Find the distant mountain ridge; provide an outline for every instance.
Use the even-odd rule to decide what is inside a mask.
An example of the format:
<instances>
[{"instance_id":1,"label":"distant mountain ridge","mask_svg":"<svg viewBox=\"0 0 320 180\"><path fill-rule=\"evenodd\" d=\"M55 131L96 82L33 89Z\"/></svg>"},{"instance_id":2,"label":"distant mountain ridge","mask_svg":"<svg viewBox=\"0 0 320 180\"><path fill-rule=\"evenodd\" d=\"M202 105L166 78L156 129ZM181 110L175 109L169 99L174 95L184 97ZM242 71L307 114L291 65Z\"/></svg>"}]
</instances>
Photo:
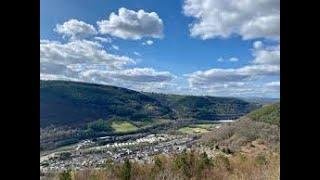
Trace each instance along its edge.
<instances>
[{"instance_id":1,"label":"distant mountain ridge","mask_svg":"<svg viewBox=\"0 0 320 180\"><path fill-rule=\"evenodd\" d=\"M173 95L150 93L143 93L123 88L112 86L92 84L79 82L63 81L46 81L40 80L40 124L42 128L50 125L61 126L80 126L101 118L106 120L114 118L125 118L129 120L167 119L185 118L204 119L216 119L231 116L239 116L247 113L256 108L254 104L235 98L212 97L204 96L191 96Z\"/></svg>"},{"instance_id":2,"label":"distant mountain ridge","mask_svg":"<svg viewBox=\"0 0 320 180\"><path fill-rule=\"evenodd\" d=\"M271 104L275 103L280 102L280 98L270 98L254 97L256 98L250 97L252 98L240 98L248 102L261 104L265 105L266 104Z\"/></svg>"}]
</instances>

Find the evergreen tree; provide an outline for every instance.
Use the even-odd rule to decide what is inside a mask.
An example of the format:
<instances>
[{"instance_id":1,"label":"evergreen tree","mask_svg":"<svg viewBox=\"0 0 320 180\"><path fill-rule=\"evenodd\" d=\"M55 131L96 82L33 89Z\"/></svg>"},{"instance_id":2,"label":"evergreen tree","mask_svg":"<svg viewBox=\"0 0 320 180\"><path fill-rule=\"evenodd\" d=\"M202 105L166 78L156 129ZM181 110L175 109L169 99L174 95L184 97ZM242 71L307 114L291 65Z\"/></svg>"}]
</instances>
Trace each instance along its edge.
<instances>
[{"instance_id":1,"label":"evergreen tree","mask_svg":"<svg viewBox=\"0 0 320 180\"><path fill-rule=\"evenodd\" d=\"M129 160L127 159L126 158L123 167L122 165L120 177L122 180L130 180L131 176L131 164Z\"/></svg>"}]
</instances>

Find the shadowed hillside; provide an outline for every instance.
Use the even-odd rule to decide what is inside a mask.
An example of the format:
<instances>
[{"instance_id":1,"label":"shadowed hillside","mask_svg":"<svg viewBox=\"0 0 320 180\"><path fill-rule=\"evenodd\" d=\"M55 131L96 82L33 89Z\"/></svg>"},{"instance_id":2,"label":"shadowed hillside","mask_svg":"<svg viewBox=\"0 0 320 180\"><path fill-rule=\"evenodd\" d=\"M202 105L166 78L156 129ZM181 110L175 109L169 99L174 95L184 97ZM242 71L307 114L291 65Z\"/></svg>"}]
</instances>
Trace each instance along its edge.
<instances>
[{"instance_id":1,"label":"shadowed hillside","mask_svg":"<svg viewBox=\"0 0 320 180\"><path fill-rule=\"evenodd\" d=\"M161 118L171 118L172 112L169 108L161 104L153 98L138 92L123 88L75 82L55 81L40 81L40 118L42 127L52 124L57 125L68 125L81 124L102 118L105 119L109 119L115 116L126 117L132 120L138 119Z\"/></svg>"}]
</instances>

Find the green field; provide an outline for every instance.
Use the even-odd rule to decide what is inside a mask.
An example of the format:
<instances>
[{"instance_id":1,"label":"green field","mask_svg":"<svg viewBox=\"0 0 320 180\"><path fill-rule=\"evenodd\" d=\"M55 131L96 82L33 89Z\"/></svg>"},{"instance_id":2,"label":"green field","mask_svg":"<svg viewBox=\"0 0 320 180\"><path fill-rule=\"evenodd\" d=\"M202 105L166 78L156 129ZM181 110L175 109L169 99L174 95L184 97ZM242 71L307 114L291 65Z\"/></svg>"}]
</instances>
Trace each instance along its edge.
<instances>
[{"instance_id":1,"label":"green field","mask_svg":"<svg viewBox=\"0 0 320 180\"><path fill-rule=\"evenodd\" d=\"M159 125L164 124L166 124L170 122L170 120L164 119L152 119L154 120L140 121L136 121L132 122L133 124L134 125L138 127L139 128L146 128Z\"/></svg>"},{"instance_id":2,"label":"green field","mask_svg":"<svg viewBox=\"0 0 320 180\"><path fill-rule=\"evenodd\" d=\"M181 128L177 131L187 134L200 134L204 133L209 132L207 129L196 127L184 127L182 128Z\"/></svg>"},{"instance_id":3,"label":"green field","mask_svg":"<svg viewBox=\"0 0 320 180\"><path fill-rule=\"evenodd\" d=\"M123 122L112 122L111 126L114 130L115 132L119 132L123 133L126 132L130 132L138 130L138 128L136 126L129 122L121 121Z\"/></svg>"},{"instance_id":4,"label":"green field","mask_svg":"<svg viewBox=\"0 0 320 180\"><path fill-rule=\"evenodd\" d=\"M209 130L213 128L218 124L216 123L212 124L214 123L211 124L207 123L205 124L199 124L193 125L196 127L205 129Z\"/></svg>"}]
</instances>

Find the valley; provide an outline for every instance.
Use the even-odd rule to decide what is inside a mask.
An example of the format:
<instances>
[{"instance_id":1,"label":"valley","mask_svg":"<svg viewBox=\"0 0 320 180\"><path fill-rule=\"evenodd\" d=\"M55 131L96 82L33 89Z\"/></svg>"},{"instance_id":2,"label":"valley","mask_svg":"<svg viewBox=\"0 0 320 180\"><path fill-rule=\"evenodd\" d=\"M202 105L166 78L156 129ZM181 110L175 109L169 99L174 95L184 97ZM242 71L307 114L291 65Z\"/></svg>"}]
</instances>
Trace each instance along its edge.
<instances>
[{"instance_id":1,"label":"valley","mask_svg":"<svg viewBox=\"0 0 320 180\"><path fill-rule=\"evenodd\" d=\"M249 158L271 158L270 162L277 163L277 154L279 153L280 103L265 104L253 102L249 102L235 98L171 95L164 94L144 93L116 87L64 81L41 81L40 88L41 93L40 136L40 179L55 179L58 175L72 171L75 175L86 171L104 177L102 171L109 167L122 169L126 164L131 163L135 168L149 166L153 166L159 162L158 157L162 158L161 163L165 163L172 168L166 170L173 174L182 173L180 165L178 167L179 171L174 170L177 164L169 163L172 158L175 163L187 163L186 166L192 166L191 162L181 162L180 156L192 156L189 158L199 158L208 163L206 168L212 168L209 164L217 161L230 162L237 161L238 156ZM111 177L117 179L115 172L107 171ZM148 173L138 171L144 176L148 179ZM256 164L260 168L264 168L264 164ZM224 173L232 175L227 168ZM215 166L226 166L222 163ZM276 172L273 168L271 174Z\"/></svg>"},{"instance_id":2,"label":"valley","mask_svg":"<svg viewBox=\"0 0 320 180\"><path fill-rule=\"evenodd\" d=\"M82 170L88 168L96 168L103 167L109 159L115 162L124 162L125 159L129 159L141 163L152 163L155 156L160 155L167 155L180 153L184 150L190 150L200 138L201 134L220 128L222 123L233 122L231 121L216 121L211 123L207 121L200 122L188 121L182 121L180 124L176 123L172 124L165 129L141 133L138 132L130 134L104 136L82 140L76 143L49 151L42 152L40 159L40 168L43 173L53 171L60 171L70 169Z\"/></svg>"}]
</instances>

